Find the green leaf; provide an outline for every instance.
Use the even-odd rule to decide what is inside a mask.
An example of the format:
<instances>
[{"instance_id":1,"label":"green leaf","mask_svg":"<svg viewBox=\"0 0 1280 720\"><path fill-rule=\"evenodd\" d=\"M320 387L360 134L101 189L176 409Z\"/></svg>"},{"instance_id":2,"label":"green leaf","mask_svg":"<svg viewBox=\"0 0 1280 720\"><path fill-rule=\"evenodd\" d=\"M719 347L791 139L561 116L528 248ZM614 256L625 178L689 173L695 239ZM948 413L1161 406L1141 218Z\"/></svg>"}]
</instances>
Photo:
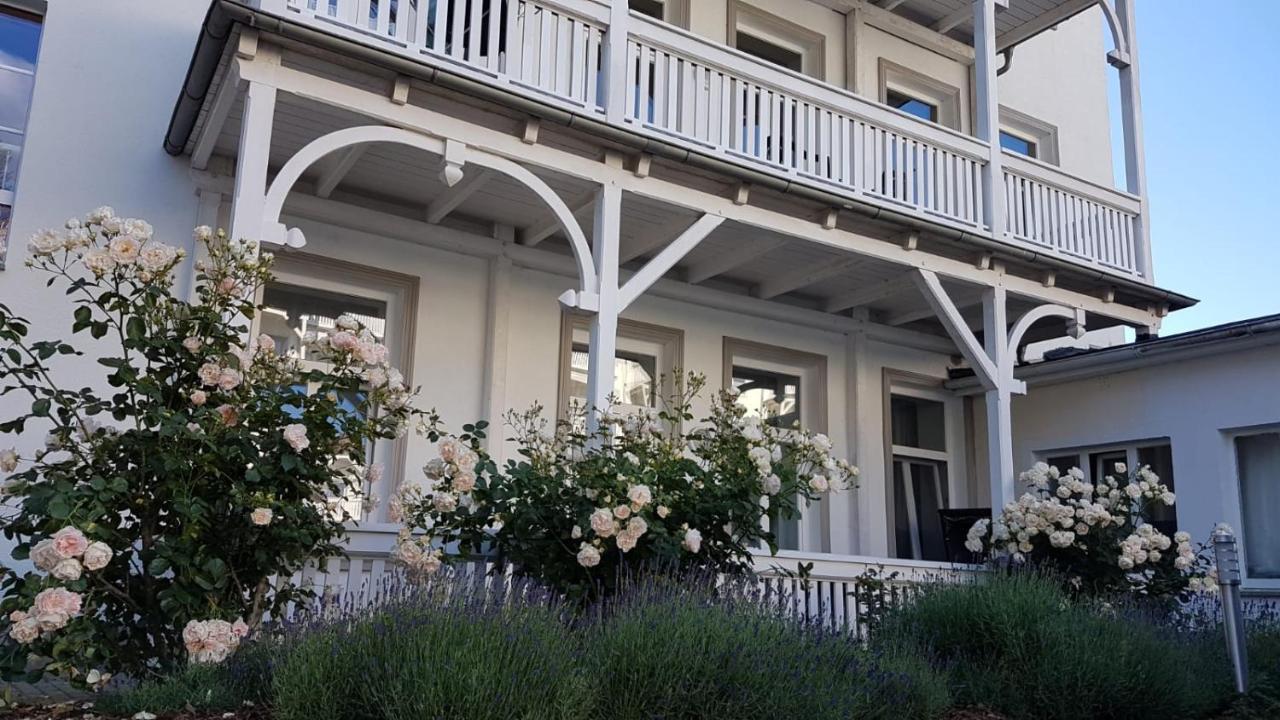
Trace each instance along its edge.
<instances>
[{"instance_id":1,"label":"green leaf","mask_svg":"<svg viewBox=\"0 0 1280 720\"><path fill-rule=\"evenodd\" d=\"M31 413L36 416L45 417L49 415L51 404L50 398L42 398L34 401L31 407Z\"/></svg>"},{"instance_id":2,"label":"green leaf","mask_svg":"<svg viewBox=\"0 0 1280 720\"><path fill-rule=\"evenodd\" d=\"M144 321L139 316L133 316L127 320L125 329L127 338L131 340L139 340L146 336L146 326Z\"/></svg>"},{"instance_id":3,"label":"green leaf","mask_svg":"<svg viewBox=\"0 0 1280 720\"><path fill-rule=\"evenodd\" d=\"M170 569L171 565L169 561L163 557L156 557L149 562L147 566L148 573L154 576L161 576Z\"/></svg>"},{"instance_id":4,"label":"green leaf","mask_svg":"<svg viewBox=\"0 0 1280 720\"><path fill-rule=\"evenodd\" d=\"M47 505L46 510L50 517L61 520L68 518L71 513L71 508L66 497L61 494L52 498Z\"/></svg>"}]
</instances>

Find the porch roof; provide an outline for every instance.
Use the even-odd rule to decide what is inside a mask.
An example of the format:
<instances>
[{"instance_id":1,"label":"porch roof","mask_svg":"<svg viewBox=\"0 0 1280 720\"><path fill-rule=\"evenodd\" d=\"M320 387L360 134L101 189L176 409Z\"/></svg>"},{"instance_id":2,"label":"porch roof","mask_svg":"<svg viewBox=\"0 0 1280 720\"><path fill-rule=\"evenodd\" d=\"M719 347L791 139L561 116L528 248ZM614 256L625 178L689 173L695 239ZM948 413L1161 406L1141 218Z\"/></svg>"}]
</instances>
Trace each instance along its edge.
<instances>
[{"instance_id":1,"label":"porch roof","mask_svg":"<svg viewBox=\"0 0 1280 720\"><path fill-rule=\"evenodd\" d=\"M889 12L940 33L967 46L973 46L973 0L817 0L822 4L841 12L847 12L859 7L870 7ZM999 8L996 16L997 50L1002 51L1027 40L1099 4L1101 0L1008 0L1008 7Z\"/></svg>"}]
</instances>

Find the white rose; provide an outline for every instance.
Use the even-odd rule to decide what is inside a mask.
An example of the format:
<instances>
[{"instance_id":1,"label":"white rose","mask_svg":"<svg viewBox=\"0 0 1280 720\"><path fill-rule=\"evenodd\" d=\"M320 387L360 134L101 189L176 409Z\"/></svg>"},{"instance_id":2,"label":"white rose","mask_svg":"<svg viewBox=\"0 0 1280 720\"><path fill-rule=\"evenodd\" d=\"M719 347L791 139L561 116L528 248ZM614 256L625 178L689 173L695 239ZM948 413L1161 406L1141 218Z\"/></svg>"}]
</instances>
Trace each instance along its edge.
<instances>
[{"instance_id":1,"label":"white rose","mask_svg":"<svg viewBox=\"0 0 1280 720\"><path fill-rule=\"evenodd\" d=\"M19 459L16 449L10 448L0 452L0 472L13 472L17 467Z\"/></svg>"},{"instance_id":2,"label":"white rose","mask_svg":"<svg viewBox=\"0 0 1280 720\"><path fill-rule=\"evenodd\" d=\"M202 225L194 228L193 235L194 239L201 242L208 242L213 236L213 231L211 227L206 225Z\"/></svg>"},{"instance_id":3,"label":"white rose","mask_svg":"<svg viewBox=\"0 0 1280 720\"><path fill-rule=\"evenodd\" d=\"M90 544L86 549L83 555L83 562L84 568L90 571L97 571L103 569L110 561L113 556L113 551L106 543L99 541Z\"/></svg>"},{"instance_id":4,"label":"white rose","mask_svg":"<svg viewBox=\"0 0 1280 720\"><path fill-rule=\"evenodd\" d=\"M72 582L79 579L82 573L82 566L78 560L74 559L65 559L58 562L50 572L51 576L59 580L66 582Z\"/></svg>"},{"instance_id":5,"label":"white rose","mask_svg":"<svg viewBox=\"0 0 1280 720\"><path fill-rule=\"evenodd\" d=\"M284 439L295 451L300 451L309 447L309 440L307 437L307 429L305 425L298 423L286 425L282 432Z\"/></svg>"},{"instance_id":6,"label":"white rose","mask_svg":"<svg viewBox=\"0 0 1280 720\"><path fill-rule=\"evenodd\" d=\"M702 534L697 530L692 528L685 531L682 546L691 553L695 554L699 553L702 542Z\"/></svg>"},{"instance_id":7,"label":"white rose","mask_svg":"<svg viewBox=\"0 0 1280 720\"><path fill-rule=\"evenodd\" d=\"M65 242L61 233L47 229L41 229L31 236L28 242L28 250L32 255L41 256L51 255L65 248Z\"/></svg>"},{"instance_id":8,"label":"white rose","mask_svg":"<svg viewBox=\"0 0 1280 720\"><path fill-rule=\"evenodd\" d=\"M652 494L650 488L646 485L634 485L628 489L628 497L635 505L643 507L652 501Z\"/></svg>"},{"instance_id":9,"label":"white rose","mask_svg":"<svg viewBox=\"0 0 1280 720\"><path fill-rule=\"evenodd\" d=\"M770 495L775 495L781 490L781 479L775 474L771 474L763 480L763 488L766 493Z\"/></svg>"},{"instance_id":10,"label":"white rose","mask_svg":"<svg viewBox=\"0 0 1280 720\"><path fill-rule=\"evenodd\" d=\"M250 514L250 518L252 523L257 526L267 526L272 522L274 514L270 508L258 507L253 510Z\"/></svg>"},{"instance_id":11,"label":"white rose","mask_svg":"<svg viewBox=\"0 0 1280 720\"><path fill-rule=\"evenodd\" d=\"M809 481L809 487L816 492L826 492L829 488L829 483L825 476L821 475L813 475Z\"/></svg>"},{"instance_id":12,"label":"white rose","mask_svg":"<svg viewBox=\"0 0 1280 720\"><path fill-rule=\"evenodd\" d=\"M10 628L9 632L9 636L16 642L23 645L28 644L36 640L39 636L41 630L41 626L37 618L33 617L26 617L21 620L13 623Z\"/></svg>"},{"instance_id":13,"label":"white rose","mask_svg":"<svg viewBox=\"0 0 1280 720\"><path fill-rule=\"evenodd\" d=\"M589 568L596 566L600 563L601 557L599 551L594 547L587 543L582 543L580 550L577 555L577 562L583 567Z\"/></svg>"},{"instance_id":14,"label":"white rose","mask_svg":"<svg viewBox=\"0 0 1280 720\"><path fill-rule=\"evenodd\" d=\"M30 551L30 558L37 569L45 572L49 572L63 559L59 553L55 550L53 540L51 539L45 539L37 543Z\"/></svg>"}]
</instances>

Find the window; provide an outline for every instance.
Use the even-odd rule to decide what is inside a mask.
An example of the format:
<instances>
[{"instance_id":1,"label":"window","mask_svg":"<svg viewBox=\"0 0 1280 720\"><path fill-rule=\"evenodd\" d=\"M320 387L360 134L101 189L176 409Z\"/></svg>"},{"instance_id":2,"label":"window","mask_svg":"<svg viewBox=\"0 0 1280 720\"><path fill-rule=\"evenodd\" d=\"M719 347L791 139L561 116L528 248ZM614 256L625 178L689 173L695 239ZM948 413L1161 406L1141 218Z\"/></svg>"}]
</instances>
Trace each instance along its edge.
<instances>
[{"instance_id":1,"label":"window","mask_svg":"<svg viewBox=\"0 0 1280 720\"><path fill-rule=\"evenodd\" d=\"M739 0L730 0L728 7L728 21L727 36L731 44L739 50L772 64L822 80L824 76L825 62L825 37L820 33L767 12Z\"/></svg>"},{"instance_id":2,"label":"window","mask_svg":"<svg viewBox=\"0 0 1280 720\"><path fill-rule=\"evenodd\" d=\"M745 408L748 416L759 417L767 424L782 428L798 427L815 432L824 432L826 428L826 357L738 339L726 338L724 352L725 384L740 390L736 401ZM777 507L771 507L767 516L768 528L774 533L778 548L787 550L820 549L827 540L823 534L825 507L820 502L812 506L800 508L801 518L782 518Z\"/></svg>"},{"instance_id":3,"label":"window","mask_svg":"<svg viewBox=\"0 0 1280 720\"><path fill-rule=\"evenodd\" d=\"M739 30L736 36L736 47L742 51L771 63L799 72L803 72L803 54Z\"/></svg>"},{"instance_id":4,"label":"window","mask_svg":"<svg viewBox=\"0 0 1280 720\"><path fill-rule=\"evenodd\" d=\"M946 406L942 400L929 397L924 393L904 394L910 390L898 388L890 396L890 439L892 448L893 516L896 552L899 558L945 561L947 557L940 511L948 507L948 459L946 437Z\"/></svg>"},{"instance_id":5,"label":"window","mask_svg":"<svg viewBox=\"0 0 1280 720\"><path fill-rule=\"evenodd\" d=\"M1007 107L1002 106L998 112L1001 126L999 137L1001 147L1010 152L1037 159L1052 164L1058 164L1058 135L1056 126Z\"/></svg>"},{"instance_id":6,"label":"window","mask_svg":"<svg viewBox=\"0 0 1280 720\"><path fill-rule=\"evenodd\" d=\"M665 10L665 4L660 0L629 0L629 7L630 9L658 20L664 20Z\"/></svg>"},{"instance_id":7,"label":"window","mask_svg":"<svg viewBox=\"0 0 1280 720\"><path fill-rule=\"evenodd\" d=\"M1170 490L1176 493L1175 477L1171 445L1168 441L1158 442L1147 441L1125 445L1098 446L1070 451L1058 451L1039 454L1043 461L1064 473L1073 468L1078 468L1084 473L1086 481L1095 485L1110 475L1116 475L1115 467L1118 462L1126 466L1126 478L1142 466L1148 466ZM1149 503L1145 510L1145 519L1164 534L1171 535L1177 532L1176 508L1157 503Z\"/></svg>"},{"instance_id":8,"label":"window","mask_svg":"<svg viewBox=\"0 0 1280 720\"><path fill-rule=\"evenodd\" d=\"M1034 158L1037 156L1037 146L1035 142L1011 133L1002 129L999 134L1001 147L1012 152Z\"/></svg>"},{"instance_id":9,"label":"window","mask_svg":"<svg viewBox=\"0 0 1280 720\"><path fill-rule=\"evenodd\" d=\"M937 122L938 116L938 106L895 90L889 89L886 92L886 104L892 107L930 122Z\"/></svg>"},{"instance_id":10,"label":"window","mask_svg":"<svg viewBox=\"0 0 1280 720\"><path fill-rule=\"evenodd\" d=\"M274 340L277 352L300 359L305 367L322 367L323 358L309 356L306 340L310 334L325 335L334 332L337 318L345 314L355 317L390 351L390 363L409 377L408 350L412 341L412 311L416 303L416 278L298 253L277 253L274 268L276 279L264 286L261 301L263 308L255 320L255 334L265 334ZM367 463L383 465L384 473L378 487L365 487L362 493L331 499L336 505L353 517L375 522L383 521L387 501L398 483L404 452L404 441L378 441L366 451ZM363 399L358 391L346 400L352 408ZM311 388L297 387L300 396L309 393Z\"/></svg>"},{"instance_id":11,"label":"window","mask_svg":"<svg viewBox=\"0 0 1280 720\"><path fill-rule=\"evenodd\" d=\"M933 122L955 130L961 130L960 118L962 113L961 94L959 89L910 68L880 58L878 67L879 79L879 101L884 104L929 122Z\"/></svg>"},{"instance_id":12,"label":"window","mask_svg":"<svg viewBox=\"0 0 1280 720\"><path fill-rule=\"evenodd\" d=\"M1280 506L1280 430L1260 433L1237 436L1234 440L1237 473L1240 495L1241 525L1246 574L1249 579L1280 580L1280 524L1275 522L1275 512Z\"/></svg>"},{"instance_id":13,"label":"window","mask_svg":"<svg viewBox=\"0 0 1280 720\"><path fill-rule=\"evenodd\" d=\"M681 27L688 28L687 22L689 6L689 0L629 0L629 8L633 11L660 21Z\"/></svg>"},{"instance_id":14,"label":"window","mask_svg":"<svg viewBox=\"0 0 1280 720\"><path fill-rule=\"evenodd\" d=\"M612 395L618 408L624 410L659 409L673 388L674 374L679 366L684 334L679 330L627 320L619 320ZM589 319L566 314L562 327L564 360L562 364L560 417L581 424L586 421L583 412L587 406L587 386L589 351Z\"/></svg>"},{"instance_id":15,"label":"window","mask_svg":"<svg viewBox=\"0 0 1280 720\"><path fill-rule=\"evenodd\" d=\"M21 152L25 136L41 32L41 25L39 17L0 5L0 267L3 267L17 183Z\"/></svg>"}]
</instances>

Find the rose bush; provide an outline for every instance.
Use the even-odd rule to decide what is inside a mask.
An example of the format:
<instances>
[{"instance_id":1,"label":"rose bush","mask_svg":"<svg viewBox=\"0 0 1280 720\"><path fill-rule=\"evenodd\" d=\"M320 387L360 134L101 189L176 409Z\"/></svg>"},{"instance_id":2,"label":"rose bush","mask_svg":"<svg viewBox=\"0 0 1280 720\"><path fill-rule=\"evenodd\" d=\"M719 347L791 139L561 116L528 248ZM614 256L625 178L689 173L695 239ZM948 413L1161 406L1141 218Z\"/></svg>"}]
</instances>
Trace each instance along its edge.
<instances>
[{"instance_id":1,"label":"rose bush","mask_svg":"<svg viewBox=\"0 0 1280 720\"><path fill-rule=\"evenodd\" d=\"M246 342L258 292L270 276L271 257L254 246L199 227L196 240L207 245L208 259L196 264L196 301L186 302L172 295L173 275L184 253L153 238L150 224L101 208L57 231L41 231L31 239L29 264L63 286L74 304L72 332L92 335L108 393L84 386L83 372L60 375L56 356L81 354L65 341L28 339L30 324L0 304L0 392L12 399L28 395L30 409L0 424L0 433L48 432L43 448L26 456L11 448L0 453L0 476L7 499L0 526L15 545L14 558L30 560L36 570L22 574L6 568L0 587L0 666L7 678L22 674L31 655L52 659L46 668L83 683L100 683L121 670L140 678L184 663L222 660L265 617L308 595L289 579L304 563L340 552L335 543L350 519L339 499L365 493L379 470L365 466L366 450L374 440L399 437L412 419L411 393L379 344L351 318L340 318L334 332L314 342L325 362L304 370L295 359L281 356L268 336Z\"/></svg>"},{"instance_id":2,"label":"rose bush","mask_svg":"<svg viewBox=\"0 0 1280 720\"><path fill-rule=\"evenodd\" d=\"M833 456L831 442L825 435L775 427L747 414L730 389L716 394L708 417L695 424L688 403L704 382L692 375L680 400L664 411L641 414L602 413L598 432L581 432L573 422L546 423L539 408L507 417L521 458L500 467L484 449L485 423L464 427L463 435L446 434L435 417L425 423L424 432L439 445L439 457L427 464L424 483L403 485L391 507L406 525L394 554L415 573L432 574L448 561L483 553L574 598L587 599L612 592L621 569L644 565L727 572L752 570L751 549L765 545L776 551L776 539L765 521L772 507L775 516L797 517L800 505L849 488L858 470Z\"/></svg>"},{"instance_id":3,"label":"rose bush","mask_svg":"<svg viewBox=\"0 0 1280 720\"><path fill-rule=\"evenodd\" d=\"M1010 558L1013 562L1043 565L1063 574L1075 589L1094 595L1133 592L1152 597L1178 596L1188 591L1210 591L1216 588L1213 570L1202 548L1194 549L1189 533L1179 531L1171 539L1146 521L1146 513L1155 503L1171 507L1177 498L1146 465L1129 474L1124 463L1117 463L1113 472L1096 485L1086 482L1082 470L1073 467L1065 473L1044 463L1039 463L1020 475L1020 481L1031 488L1015 502L1007 504L995 520L978 520L967 533L966 548L975 553L988 553L994 558Z\"/></svg>"}]
</instances>

